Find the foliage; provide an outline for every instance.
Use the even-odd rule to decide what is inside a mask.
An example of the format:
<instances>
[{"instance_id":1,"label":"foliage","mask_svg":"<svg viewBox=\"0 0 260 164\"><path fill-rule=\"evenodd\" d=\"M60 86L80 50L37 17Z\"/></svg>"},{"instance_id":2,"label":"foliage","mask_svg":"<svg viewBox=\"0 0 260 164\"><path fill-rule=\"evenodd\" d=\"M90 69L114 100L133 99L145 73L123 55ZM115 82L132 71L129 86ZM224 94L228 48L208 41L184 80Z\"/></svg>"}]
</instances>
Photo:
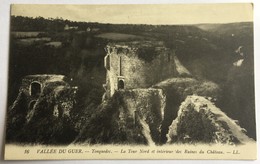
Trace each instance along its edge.
<instances>
[{"instance_id":1,"label":"foliage","mask_svg":"<svg viewBox=\"0 0 260 164\"><path fill-rule=\"evenodd\" d=\"M236 121L233 120L224 113L210 101L205 98L200 96L193 95L187 97L181 104L179 109L177 118L172 122L168 135L167 135L169 143L173 143L178 142L183 143L218 143L231 145L238 144L243 144L254 140L246 135L244 129L239 126Z\"/></svg>"},{"instance_id":2,"label":"foliage","mask_svg":"<svg viewBox=\"0 0 260 164\"><path fill-rule=\"evenodd\" d=\"M71 79L71 85L78 87L77 104L73 110L71 117L67 120L53 120L46 117L39 121L43 123L27 125L30 128L42 127L38 130L34 132L24 131L20 126L25 124L26 106L23 100L19 98L14 110L8 112L8 119L7 138L13 141L16 139L28 141L28 137L20 134L31 133L31 139L36 141L43 142L49 135L56 136L57 140L51 140L52 143L57 144L59 140L65 143L71 142L76 135L83 129L81 133L82 140L89 139L90 143L132 142L134 140L144 144L143 136L126 136L127 131L132 125L118 122L118 110L126 108L121 106L119 97L108 100L106 104L101 104L102 98L104 91L101 85L105 83L106 71L103 65L103 61L105 54L104 47L111 40L97 37L96 34L112 33L124 33L131 36L136 34L142 38L151 38L155 40L162 40L168 48L176 49L176 54L180 60L191 73L196 78L202 81L201 83L190 81L183 82L174 81L174 87L166 87L167 100L166 118L163 123L162 130L162 139L168 131L168 127L173 119L177 116L177 108L186 96L195 93L205 96L214 95L220 95L216 104L224 111L240 121L241 125L247 129L249 135L255 137L254 100L253 49L253 34L251 25L244 26L243 23L219 26L213 33L199 29L195 26L173 25L141 25L119 24L115 25L109 24L103 24L92 22L77 22L66 20L59 18L54 19L50 18L46 19L41 17L34 18L17 16L11 16L11 32L20 31L25 31L30 32L35 31L40 32L37 37L50 37L52 41L58 41L62 43L62 46L58 48L46 46L44 42L35 42L29 45L23 45L19 43L19 38L10 37L9 78L8 95L8 106L12 105L18 93L21 79L25 76L31 74L62 74ZM244 46L245 62L241 68L234 68L232 64L238 58L233 51L240 45ZM154 59L157 54L153 49L140 49L138 54L141 59L148 62ZM43 132L45 126L50 126L54 129L47 130L45 135L37 139L37 135ZM74 26L78 26L78 30L64 31L64 25ZM88 27L100 29L99 32L91 33L85 32ZM46 101L41 102L40 106L44 111L44 106L47 106ZM62 134L69 137L65 141L62 141ZM48 114L48 113L39 113L39 120L41 115ZM119 126L126 127L120 130ZM127 117L126 121L132 122ZM230 36L233 32L236 36ZM135 129L139 131L141 127ZM216 84L208 81L214 81ZM68 135L68 130L71 135Z\"/></svg>"},{"instance_id":3,"label":"foliage","mask_svg":"<svg viewBox=\"0 0 260 164\"><path fill-rule=\"evenodd\" d=\"M150 62L160 54L156 52L154 48L155 47L149 47L147 48L139 48L137 54L138 52L138 57L146 62Z\"/></svg>"},{"instance_id":4,"label":"foliage","mask_svg":"<svg viewBox=\"0 0 260 164\"><path fill-rule=\"evenodd\" d=\"M102 143L103 144L130 144L128 143L137 144L146 144L145 140L143 135L138 135L143 128L139 125L134 127L133 122L131 118L127 116L127 110L122 100L120 93L115 93L113 97L105 101L99 106L95 109L95 113L86 121L84 128L82 128L80 133L76 140L76 142L80 143L84 142L92 144ZM119 110L124 110L125 119L121 120L119 117Z\"/></svg>"},{"instance_id":5,"label":"foliage","mask_svg":"<svg viewBox=\"0 0 260 164\"><path fill-rule=\"evenodd\" d=\"M214 137L214 133L216 130L215 128L202 110L200 111L202 112L197 112L193 109L192 105L190 105L186 108L191 108L186 110L189 112L183 113L186 117L180 120L180 121L177 128L178 137L177 135L177 141L191 142L195 142L193 143L200 142L209 143L213 142ZM185 138L186 136L188 136L190 137L185 140Z\"/></svg>"}]
</instances>

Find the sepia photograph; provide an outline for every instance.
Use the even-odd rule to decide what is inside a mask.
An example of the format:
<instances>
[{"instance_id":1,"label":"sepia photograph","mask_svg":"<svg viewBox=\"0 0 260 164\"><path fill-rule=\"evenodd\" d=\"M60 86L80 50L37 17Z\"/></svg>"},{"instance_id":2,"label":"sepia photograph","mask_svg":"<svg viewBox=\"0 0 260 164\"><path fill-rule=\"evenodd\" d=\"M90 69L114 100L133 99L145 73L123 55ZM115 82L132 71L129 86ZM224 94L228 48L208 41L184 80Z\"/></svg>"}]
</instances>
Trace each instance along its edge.
<instances>
[{"instance_id":1,"label":"sepia photograph","mask_svg":"<svg viewBox=\"0 0 260 164\"><path fill-rule=\"evenodd\" d=\"M97 5L47 4L11 4L10 9L9 63L8 74L8 93L6 113L5 152L5 160L82 159L242 159L256 160L256 133L254 67L254 42L253 3L216 3L214 4L101 4Z\"/></svg>"}]
</instances>

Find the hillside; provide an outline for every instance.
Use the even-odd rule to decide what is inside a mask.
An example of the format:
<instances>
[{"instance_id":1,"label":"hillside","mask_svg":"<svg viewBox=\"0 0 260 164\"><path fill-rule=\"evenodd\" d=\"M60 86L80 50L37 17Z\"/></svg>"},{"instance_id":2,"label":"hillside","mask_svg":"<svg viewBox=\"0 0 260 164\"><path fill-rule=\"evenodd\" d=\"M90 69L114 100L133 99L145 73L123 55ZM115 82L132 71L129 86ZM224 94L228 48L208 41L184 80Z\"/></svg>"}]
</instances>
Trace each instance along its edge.
<instances>
[{"instance_id":1,"label":"hillside","mask_svg":"<svg viewBox=\"0 0 260 164\"><path fill-rule=\"evenodd\" d=\"M209 99L215 103L214 109L218 108L229 117L238 120L241 127L246 129L248 137L256 139L255 125L254 78L253 23L210 24L196 25L144 25L122 24L104 24L93 22L74 22L60 18L54 19L19 17L11 17L10 55L9 68L8 107L12 106L17 98L22 102L19 91L22 79L28 75L41 74L60 74L66 76L72 86L77 86L78 90L75 96L75 103L68 122L64 122L69 130L73 129L73 136L66 142L107 143L116 143L161 144L166 142L166 135L173 120L177 118L177 112L182 102L190 95L196 94ZM149 87L150 91L136 90L116 93L118 94L107 101L104 97L107 70L104 66L104 58L107 54L104 48L108 45L132 41L138 48L140 40L148 40L152 43L162 42L166 49L170 49L175 55L173 59L165 58L165 62L174 61L176 72L176 76L160 82ZM163 101L164 94L168 96L164 113L168 118L162 119L158 111ZM32 124L33 128L37 126L47 126L57 125L57 129L61 130L62 124L56 122L48 124L48 119L43 118L45 124ZM135 130L132 115L135 106L141 114L142 118L138 118ZM147 63L152 62L154 53L143 53ZM60 136L55 133L52 144L58 142ZM21 141L27 138L17 135L13 140ZM44 136L40 142L48 144L48 137ZM49 93L42 99L42 103L48 100ZM79 28L65 29L66 25ZM27 114L23 113L16 117L23 117ZM17 124L25 118L18 118ZM126 98L131 102L132 106L127 103ZM20 108L28 108L23 104ZM16 109L12 115L16 115ZM133 102L136 98L139 101ZM132 123L127 124L127 120Z\"/></svg>"},{"instance_id":2,"label":"hillside","mask_svg":"<svg viewBox=\"0 0 260 164\"><path fill-rule=\"evenodd\" d=\"M244 33L249 30L251 33L253 28L253 23L251 22L243 22L241 23L237 23L219 24L202 24L194 25L197 27L202 30L214 33L220 34L221 35L226 34L237 35L242 33L240 32Z\"/></svg>"}]
</instances>

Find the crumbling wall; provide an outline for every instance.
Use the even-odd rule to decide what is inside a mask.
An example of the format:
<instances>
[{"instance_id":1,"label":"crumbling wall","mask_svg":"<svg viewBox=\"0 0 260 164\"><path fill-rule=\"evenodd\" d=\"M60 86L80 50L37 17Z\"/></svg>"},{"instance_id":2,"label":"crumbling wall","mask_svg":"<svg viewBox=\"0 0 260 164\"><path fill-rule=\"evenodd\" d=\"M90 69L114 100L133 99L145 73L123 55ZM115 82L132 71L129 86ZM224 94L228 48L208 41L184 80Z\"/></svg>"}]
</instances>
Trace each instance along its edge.
<instances>
[{"instance_id":1,"label":"crumbling wall","mask_svg":"<svg viewBox=\"0 0 260 164\"><path fill-rule=\"evenodd\" d=\"M31 75L25 76L22 80L22 81L20 88L20 92L21 90L26 96L30 96L30 91L31 83L36 82L40 84L42 88L44 88L46 83L50 82L59 81L63 81L65 80L65 76L63 75L54 75L41 74L37 75Z\"/></svg>"},{"instance_id":2,"label":"crumbling wall","mask_svg":"<svg viewBox=\"0 0 260 164\"><path fill-rule=\"evenodd\" d=\"M195 94L201 96L208 97L213 101L217 101L220 95L221 91L221 90L218 85L212 82L208 81L199 81L193 78L172 78L165 80L153 86L155 88L159 88L163 90L166 96L166 101L165 116L163 119L161 130L161 142L165 144L167 140L166 135L168 133L169 127L174 119L177 117L177 113L179 109L180 104L185 100L187 96Z\"/></svg>"},{"instance_id":3,"label":"crumbling wall","mask_svg":"<svg viewBox=\"0 0 260 164\"><path fill-rule=\"evenodd\" d=\"M114 95L102 102L102 104L97 108L95 113L87 120L85 126L81 131L79 135L75 140L75 143L85 143L94 144L98 143L111 144L132 144L136 145L141 144L147 145L160 144L160 128L162 119L164 114L165 102L165 95L161 89L134 89L132 90L122 90L116 91Z\"/></svg>"},{"instance_id":4,"label":"crumbling wall","mask_svg":"<svg viewBox=\"0 0 260 164\"><path fill-rule=\"evenodd\" d=\"M107 51L107 55L105 58L105 66L107 69L107 87L107 91L110 92L110 96L114 94L115 90L118 90L118 80L122 80L124 83L124 89L147 88L161 81L174 76L176 73L174 58L175 53L162 45L158 43L153 43L147 42L141 43L137 45L131 43L122 43L110 44L106 47Z\"/></svg>"},{"instance_id":5,"label":"crumbling wall","mask_svg":"<svg viewBox=\"0 0 260 164\"><path fill-rule=\"evenodd\" d=\"M192 95L194 96L188 96L185 100L181 105L179 109L177 118L173 121L170 127L167 135L168 143L210 143L231 144L229 145L238 144L243 144L249 142L253 142L253 139L249 138L245 133L245 129L241 128L236 121L230 118L218 108L210 101L204 97L198 96Z\"/></svg>"},{"instance_id":6,"label":"crumbling wall","mask_svg":"<svg viewBox=\"0 0 260 164\"><path fill-rule=\"evenodd\" d=\"M57 82L58 82L62 85L68 85L66 81L66 77L64 75L46 74L40 74L36 75L28 75L23 78L20 85L19 92L23 93L24 97L26 102L24 103L28 105L28 109L30 107L29 104L34 101L38 101L37 100L41 94L48 83ZM36 94L32 94L33 89L34 85L32 84L37 84L40 86L39 91L40 92Z\"/></svg>"},{"instance_id":7,"label":"crumbling wall","mask_svg":"<svg viewBox=\"0 0 260 164\"><path fill-rule=\"evenodd\" d=\"M156 144L160 143L160 133L161 129L160 128L164 115L166 99L165 95L161 89L154 89L148 88L150 89L137 89L122 91L118 91L118 94L122 97L121 106L124 108L119 108L119 117L122 125L130 123L134 124L134 128L141 129L136 133L142 134L145 138L148 144ZM124 121L128 120L128 122Z\"/></svg>"},{"instance_id":8,"label":"crumbling wall","mask_svg":"<svg viewBox=\"0 0 260 164\"><path fill-rule=\"evenodd\" d=\"M56 142L54 143L63 142L58 139L63 132L67 130L71 132L70 126L72 127L70 115L71 112L75 103L76 90L63 80L65 77L62 75L31 75L25 77L22 82L18 95L12 106L8 109L8 115L7 124L8 128L7 135L7 141L24 142L43 142L47 143ZM30 95L30 84L36 81L41 84L42 88L38 96L34 96ZM52 129L59 127L57 126L64 126L64 130L61 128L59 132ZM42 130L48 126L49 129L45 131L46 130ZM50 139L48 142L47 137L49 135ZM67 122L63 125L61 123L61 122Z\"/></svg>"}]
</instances>

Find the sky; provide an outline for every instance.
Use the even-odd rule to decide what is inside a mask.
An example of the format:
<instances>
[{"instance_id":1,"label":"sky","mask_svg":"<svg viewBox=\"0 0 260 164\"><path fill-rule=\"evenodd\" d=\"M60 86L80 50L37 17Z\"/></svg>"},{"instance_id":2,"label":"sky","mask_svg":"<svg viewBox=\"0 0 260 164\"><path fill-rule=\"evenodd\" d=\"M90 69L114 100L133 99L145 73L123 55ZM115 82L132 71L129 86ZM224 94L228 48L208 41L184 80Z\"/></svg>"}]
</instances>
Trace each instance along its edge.
<instances>
[{"instance_id":1,"label":"sky","mask_svg":"<svg viewBox=\"0 0 260 164\"><path fill-rule=\"evenodd\" d=\"M187 5L183 4L174 4L139 5L91 5L48 5L44 4L40 5L30 4L32 5L21 4L11 5L11 15L20 16L24 16L35 17L40 16L46 18L50 17L52 18L63 17L61 18L74 21L95 22L103 23L124 24L188 24L211 23L220 23L243 22L253 21L253 5L249 3L232 3L228 4L191 4Z\"/></svg>"}]
</instances>

